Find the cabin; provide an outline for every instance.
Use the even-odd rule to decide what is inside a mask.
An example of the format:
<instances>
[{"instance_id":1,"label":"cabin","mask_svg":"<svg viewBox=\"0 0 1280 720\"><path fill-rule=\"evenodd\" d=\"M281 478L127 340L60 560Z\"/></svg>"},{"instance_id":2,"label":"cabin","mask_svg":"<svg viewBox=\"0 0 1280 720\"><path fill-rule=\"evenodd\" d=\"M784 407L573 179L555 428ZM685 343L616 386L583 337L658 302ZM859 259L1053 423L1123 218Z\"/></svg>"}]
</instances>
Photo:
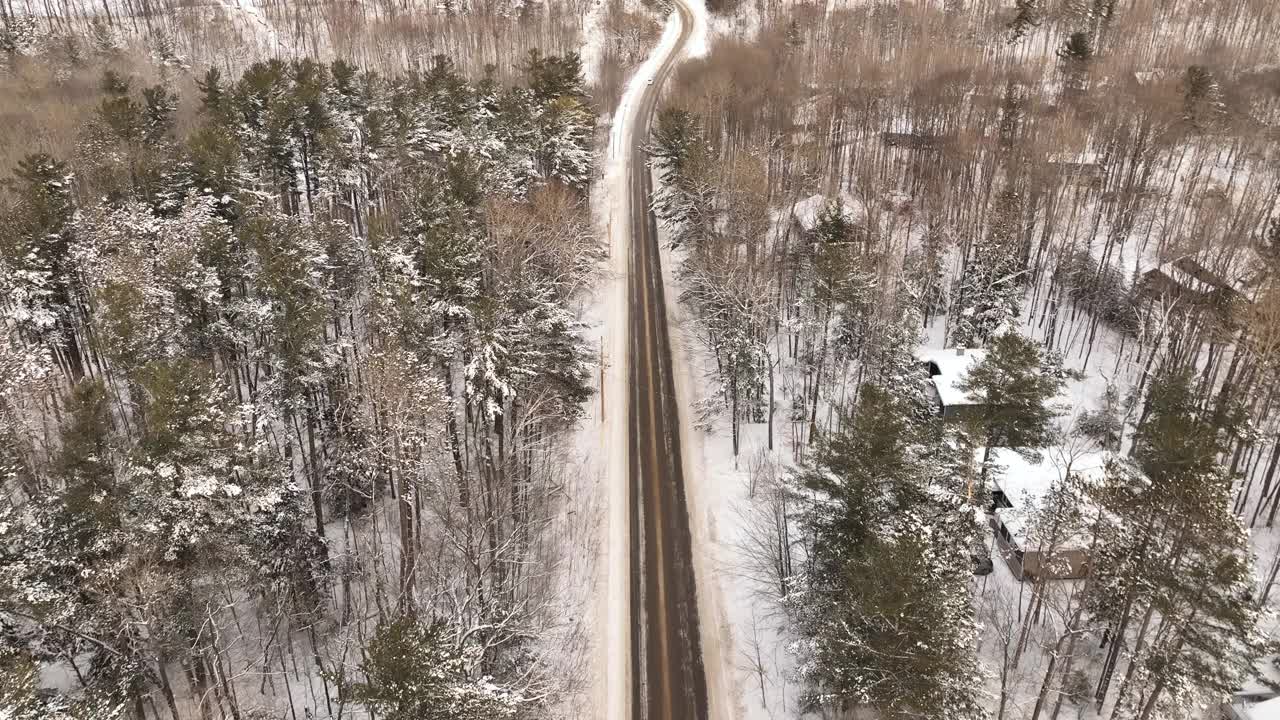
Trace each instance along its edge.
<instances>
[{"instance_id":1,"label":"cabin","mask_svg":"<svg viewBox=\"0 0 1280 720\"><path fill-rule=\"evenodd\" d=\"M929 126L933 124L927 121L917 124L911 117L898 117L891 122L880 135L882 143L886 147L914 151L938 151L943 149L954 142L955 136L936 133Z\"/></svg>"},{"instance_id":2,"label":"cabin","mask_svg":"<svg viewBox=\"0 0 1280 720\"><path fill-rule=\"evenodd\" d=\"M1169 300L1180 298L1201 306L1215 308L1226 308L1230 302L1242 296L1235 285L1202 265L1192 257L1185 256L1161 264L1141 274L1137 287L1139 294L1153 300Z\"/></svg>"},{"instance_id":3,"label":"cabin","mask_svg":"<svg viewBox=\"0 0 1280 720\"><path fill-rule=\"evenodd\" d=\"M929 151L936 151L942 149L948 141L947 136L924 132L902 132L886 131L881 133L881 140L886 147L910 150Z\"/></svg>"},{"instance_id":4,"label":"cabin","mask_svg":"<svg viewBox=\"0 0 1280 720\"><path fill-rule=\"evenodd\" d=\"M1233 693L1229 701L1221 705L1222 717L1226 720L1280 720L1280 694L1277 690L1280 685L1280 656L1271 655L1258 660L1255 666L1255 673L1243 686Z\"/></svg>"},{"instance_id":5,"label":"cabin","mask_svg":"<svg viewBox=\"0 0 1280 720\"><path fill-rule=\"evenodd\" d=\"M1100 156L1093 153L1083 153L1075 156L1061 155L1051 155L1047 160L1047 167L1052 175L1062 179L1068 183L1088 187L1101 187L1105 179L1107 169Z\"/></svg>"},{"instance_id":6,"label":"cabin","mask_svg":"<svg viewBox=\"0 0 1280 720\"><path fill-rule=\"evenodd\" d=\"M980 349L952 348L939 350L927 350L919 353L918 358L923 363L928 375L926 390L933 402L937 415L947 419L960 420L971 415L981 407L981 401L960 389L960 385L974 367L981 363L988 351Z\"/></svg>"},{"instance_id":7,"label":"cabin","mask_svg":"<svg viewBox=\"0 0 1280 720\"><path fill-rule=\"evenodd\" d=\"M1038 529L1031 526L1032 518L1043 509L1052 490L1074 474L1086 484L1100 480L1111 454L1100 451L1074 451L1064 448L1048 448L1039 452L1040 460L1032 460L1011 449L992 449L988 462L987 484L991 492L991 501L987 515L1001 556L1016 579L1078 579L1088 574L1091 537L1087 532L1074 532L1051 538L1038 537ZM1096 516L1097 510L1081 496L1081 510L1085 517ZM983 451L979 450L976 456L980 462Z\"/></svg>"}]
</instances>

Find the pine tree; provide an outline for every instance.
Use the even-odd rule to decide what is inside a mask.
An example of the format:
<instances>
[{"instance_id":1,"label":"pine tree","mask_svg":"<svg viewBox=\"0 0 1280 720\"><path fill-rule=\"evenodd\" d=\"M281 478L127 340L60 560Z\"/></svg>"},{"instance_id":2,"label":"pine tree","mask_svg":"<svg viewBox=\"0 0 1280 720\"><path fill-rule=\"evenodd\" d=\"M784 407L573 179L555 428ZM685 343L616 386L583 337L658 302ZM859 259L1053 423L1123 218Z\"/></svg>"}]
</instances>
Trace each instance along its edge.
<instances>
[{"instance_id":1,"label":"pine tree","mask_svg":"<svg viewBox=\"0 0 1280 720\"><path fill-rule=\"evenodd\" d=\"M958 347L981 347L1000 328L1017 320L1024 291L1026 268L1026 242L1023 217L1023 200L1016 191L1008 190L999 195L987 234L973 244L960 278L953 307L954 316L949 335L951 344Z\"/></svg>"},{"instance_id":2,"label":"pine tree","mask_svg":"<svg viewBox=\"0 0 1280 720\"><path fill-rule=\"evenodd\" d=\"M1034 456L1037 449L1047 446L1058 436L1054 421L1058 410L1051 404L1073 374L1063 369L1061 358L1051 351L1045 350L1034 341L1014 332L1007 332L997 337L982 360L973 367L957 386L975 401L976 408L965 420L970 434L984 449L980 476L985 479L989 457L992 448L1009 448ZM979 488L977 495L981 496L986 488Z\"/></svg>"},{"instance_id":3,"label":"pine tree","mask_svg":"<svg viewBox=\"0 0 1280 720\"><path fill-rule=\"evenodd\" d=\"M818 703L832 707L869 706L885 718L983 718L978 698L980 676L973 646L975 629L969 597L969 544L975 529L955 484L957 463L954 451L935 434L938 428L913 420L906 406L874 385L863 385L856 408L819 447L816 463L802 472L798 479L813 495L804 516L813 538L810 565L790 600L798 615L802 670Z\"/></svg>"},{"instance_id":4,"label":"pine tree","mask_svg":"<svg viewBox=\"0 0 1280 720\"><path fill-rule=\"evenodd\" d=\"M1209 69L1201 65L1190 65L1186 71L1182 85L1183 97L1183 120L1193 132L1205 132L1218 126L1224 121L1227 110L1223 98L1221 87Z\"/></svg>"},{"instance_id":5,"label":"pine tree","mask_svg":"<svg viewBox=\"0 0 1280 720\"><path fill-rule=\"evenodd\" d=\"M711 149L697 120L691 113L675 108L665 108L660 113L649 152L652 164L658 169L661 182L653 201L654 211L662 221L673 228L672 243L674 247L699 245L715 231L715 210L713 189L708 181L712 158Z\"/></svg>"},{"instance_id":6,"label":"pine tree","mask_svg":"<svg viewBox=\"0 0 1280 720\"><path fill-rule=\"evenodd\" d=\"M470 658L458 652L449 628L443 622L425 623L411 616L400 617L380 623L369 643L366 661L360 665L366 679L347 685L353 698L369 707L388 720L498 720L514 716L522 699L505 691L486 678L470 677Z\"/></svg>"},{"instance_id":7,"label":"pine tree","mask_svg":"<svg viewBox=\"0 0 1280 720\"><path fill-rule=\"evenodd\" d=\"M815 296L820 307L836 313L834 340L837 347L845 349L854 357L860 356L868 339L876 308L876 293L878 285L875 271L879 258L866 252L866 233L853 219L841 200L835 200L827 203L819 214L812 235Z\"/></svg>"},{"instance_id":8,"label":"pine tree","mask_svg":"<svg viewBox=\"0 0 1280 720\"><path fill-rule=\"evenodd\" d=\"M1096 53L1088 33L1078 31L1071 33L1057 51L1057 55L1061 62L1063 77L1063 98L1069 101L1075 101L1082 98L1088 87L1088 74Z\"/></svg>"},{"instance_id":9,"label":"pine tree","mask_svg":"<svg viewBox=\"0 0 1280 720\"><path fill-rule=\"evenodd\" d=\"M1021 83L1010 80L1006 84L1001 104L999 131L999 138L1001 146L1014 154L1014 160L1018 160L1021 153L1019 147L1025 142L1028 130L1028 108L1029 104L1026 87Z\"/></svg>"},{"instance_id":10,"label":"pine tree","mask_svg":"<svg viewBox=\"0 0 1280 720\"><path fill-rule=\"evenodd\" d=\"M201 78L195 81L201 95L201 107L204 112L214 114L224 111L225 105L228 101L228 90L222 82L222 75L218 68L210 66Z\"/></svg>"},{"instance_id":11,"label":"pine tree","mask_svg":"<svg viewBox=\"0 0 1280 720\"><path fill-rule=\"evenodd\" d=\"M1129 645L1132 657L1118 693L1117 708L1128 707L1126 715L1144 720L1165 705L1182 706L1203 697L1220 697L1238 686L1259 651L1257 628L1259 613L1253 594L1253 565L1245 529L1230 509L1232 478L1220 462L1224 436L1209 414L1199 409L1188 375L1175 369L1163 369L1154 380L1147 397L1145 415L1134 433L1133 468L1115 464L1107 474L1107 481L1094 492L1094 500L1104 511L1098 550L1092 562L1096 579L1088 604L1095 618L1107 624L1117 639L1126 639L1138 617L1136 633ZM1105 697L1119 658L1117 640L1107 657L1096 696ZM1135 679L1149 689L1133 706L1129 693Z\"/></svg>"},{"instance_id":12,"label":"pine tree","mask_svg":"<svg viewBox=\"0 0 1280 720\"><path fill-rule=\"evenodd\" d=\"M14 173L18 181L16 201L4 215L0 236L0 250L15 272L12 291L21 309L15 319L19 328L28 338L52 349L57 355L59 363L76 380L85 374L78 323L82 290L75 272L71 252L75 239L74 217L75 209L72 193L73 175L66 164L44 154L33 154L23 159Z\"/></svg>"},{"instance_id":13,"label":"pine tree","mask_svg":"<svg viewBox=\"0 0 1280 720\"><path fill-rule=\"evenodd\" d=\"M872 333L875 340L869 349L866 361L868 379L894 398L915 421L923 421L934 416L935 410L926 388L927 374L918 357L923 309L919 282L909 274L899 282L890 312L886 313L874 324Z\"/></svg>"},{"instance_id":14,"label":"pine tree","mask_svg":"<svg viewBox=\"0 0 1280 720\"><path fill-rule=\"evenodd\" d=\"M112 70L106 70L103 76L101 87L106 97L99 106L98 115L100 120L118 139L126 142L134 140L140 135L142 126L142 110L130 95L131 83L129 79L120 75Z\"/></svg>"},{"instance_id":15,"label":"pine tree","mask_svg":"<svg viewBox=\"0 0 1280 720\"><path fill-rule=\"evenodd\" d=\"M1042 21L1042 12L1039 0L1015 0L1015 15L1008 25L1010 32L1010 43L1020 42L1032 29L1039 27Z\"/></svg>"},{"instance_id":16,"label":"pine tree","mask_svg":"<svg viewBox=\"0 0 1280 720\"><path fill-rule=\"evenodd\" d=\"M215 216L210 200L190 201L172 218L156 218L149 207L134 202L119 208L103 207L82 216L77 224L79 268L88 285L87 292L95 307L98 349L117 371L131 380L139 369L153 361L185 353L205 354L216 340L207 333L206 320L221 311L220 280L215 270L200 261L207 250L231 244L230 230Z\"/></svg>"},{"instance_id":17,"label":"pine tree","mask_svg":"<svg viewBox=\"0 0 1280 720\"><path fill-rule=\"evenodd\" d=\"M1106 450L1119 451L1123 435L1124 427L1122 403L1118 389L1113 384L1108 383L1096 408L1083 410L1077 419L1075 430L1081 435L1093 441Z\"/></svg>"},{"instance_id":18,"label":"pine tree","mask_svg":"<svg viewBox=\"0 0 1280 720\"><path fill-rule=\"evenodd\" d=\"M584 192L592 177L593 163L591 145L594 128L594 118L587 107L576 96L562 95L544 105L538 128L538 166L543 177L555 180Z\"/></svg>"},{"instance_id":19,"label":"pine tree","mask_svg":"<svg viewBox=\"0 0 1280 720\"><path fill-rule=\"evenodd\" d=\"M1258 255L1263 261L1264 267L1263 271L1270 277L1280 277L1280 220L1269 220L1255 245Z\"/></svg>"},{"instance_id":20,"label":"pine tree","mask_svg":"<svg viewBox=\"0 0 1280 720\"><path fill-rule=\"evenodd\" d=\"M174 128L174 114L177 108L178 97L161 85L157 85L144 89L143 94L144 103L142 125L142 137L146 143L154 145L169 141Z\"/></svg>"}]
</instances>

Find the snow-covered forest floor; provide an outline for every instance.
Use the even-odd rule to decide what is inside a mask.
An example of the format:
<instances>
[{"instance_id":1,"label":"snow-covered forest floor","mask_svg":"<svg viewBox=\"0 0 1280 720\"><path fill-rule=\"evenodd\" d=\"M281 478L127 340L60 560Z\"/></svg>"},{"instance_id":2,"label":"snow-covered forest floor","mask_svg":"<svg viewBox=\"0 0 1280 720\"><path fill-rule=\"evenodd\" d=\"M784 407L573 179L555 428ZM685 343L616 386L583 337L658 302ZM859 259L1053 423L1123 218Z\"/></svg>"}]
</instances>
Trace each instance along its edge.
<instances>
[{"instance_id":1,"label":"snow-covered forest floor","mask_svg":"<svg viewBox=\"0 0 1280 720\"><path fill-rule=\"evenodd\" d=\"M732 431L725 420L720 375L706 328L686 305L672 313L686 354L692 391L684 406L699 418L698 439L689 444L700 468L693 477L692 513L707 542L707 591L722 604L707 627L716 628L732 682L736 716L751 719L799 717L804 687L792 646L797 641L779 591L776 561L779 517L787 516L796 537L803 533L787 506L788 478L809 451L806 425L780 415L773 427L773 449L768 448L768 424L743 418L739 427L738 452L734 452ZM1033 291L1027 290L1017 331L1028 337L1040 339L1063 356L1065 366L1079 373L1056 398L1060 411L1057 423L1064 434L1103 403L1109 388L1124 394L1140 383L1149 349L1111 328L1098 327L1090 311L1068 307L1061 311L1066 318L1049 338L1043 317L1036 314ZM993 573L973 579L973 608L980 626L977 649L988 669L984 692L993 705L1001 693L1000 668L1019 639L1015 631L1033 609L1034 584L1019 581L1001 557L989 527L981 533L995 560ZM1054 642L1063 630L1061 613L1082 586L1079 580L1052 580L1036 620L1030 624L1019 660L1006 676L1007 717L1030 717ZM800 358L788 358L779 346L775 383L782 398L792 396L805 386L806 365ZM1266 583L1265 570L1278 551L1275 529L1261 526L1250 533L1250 544L1259 560L1257 582ZM851 401L854 370L848 369L832 400L823 402L818 412L823 428L833 425L838 408ZM946 317L934 317L920 330L920 354L946 348ZM1236 499L1246 519L1265 499L1245 475L1237 479ZM1105 657L1096 643L1079 657L1076 668L1083 675L1096 674ZM1067 705L1072 717L1111 717L1111 703L1098 710L1088 702ZM1217 718L1218 706L1210 702L1192 713L1193 718ZM667 257L668 265L679 268L686 254L678 249ZM672 277L672 297L688 291L688 284ZM1270 614L1263 629L1269 637L1276 628ZM776 212L773 232L787 232ZM1270 613L1280 610L1273 595L1267 606ZM1262 463L1249 468L1260 475L1269 469ZM1075 441L1083 453L1092 443ZM1200 361L1197 373L1209 366Z\"/></svg>"}]
</instances>

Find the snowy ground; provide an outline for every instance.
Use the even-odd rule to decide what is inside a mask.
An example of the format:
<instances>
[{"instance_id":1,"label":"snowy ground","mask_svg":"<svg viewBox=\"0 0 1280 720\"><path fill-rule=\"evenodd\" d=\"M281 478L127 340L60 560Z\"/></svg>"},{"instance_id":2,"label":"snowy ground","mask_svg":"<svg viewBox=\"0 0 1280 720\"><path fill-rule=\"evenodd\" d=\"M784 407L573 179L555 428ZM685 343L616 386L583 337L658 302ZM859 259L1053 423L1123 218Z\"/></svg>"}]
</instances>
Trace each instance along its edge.
<instances>
[{"instance_id":1,"label":"snowy ground","mask_svg":"<svg viewBox=\"0 0 1280 720\"><path fill-rule=\"evenodd\" d=\"M256 0L218 0L235 26L241 31L243 38L255 40L258 50L267 56L289 56L293 51L284 44L280 35L258 5Z\"/></svg>"},{"instance_id":2,"label":"snowy ground","mask_svg":"<svg viewBox=\"0 0 1280 720\"><path fill-rule=\"evenodd\" d=\"M700 598L711 606L704 611L703 633L719 645L726 689L731 693L734 717L753 719L797 717L799 688L783 615L767 568L760 566L760 540L772 515L769 481L784 474L797 454L790 423L780 407L774 426L775 450L766 449L766 425L743 423L740 453L735 461L727 418L719 418L710 430L684 438L691 519L696 533L694 546L703 552L698 574ZM1057 641L1078 582L1058 581L1049 584L1041 612L1028 622L1022 651L1017 650L1021 630L1032 603L1032 586L1017 581L996 553L994 573L974 580L974 606L981 628L980 653L988 672L986 688L993 713L1005 688L1005 718L1030 718L1047 666L1047 651ZM1074 314L1069 304L1063 307L1054 341L1067 366L1083 373L1083 378L1070 382L1059 402L1066 412L1060 421L1065 431L1083 411L1095 408L1109 384L1124 394L1139 382L1149 351L1102 324L1090 340L1091 315L1083 310ZM681 408L696 408L715 387L716 367L697 324L684 306L672 306L670 321L677 349L676 366L685 370L677 382ZM1076 669L1095 679L1103 653L1099 637L1087 636L1076 642ZM1043 340L1045 331L1029 292L1017 330L1028 336ZM1258 573L1263 573L1279 542L1271 531L1254 531L1254 546L1262 560ZM922 332L922 348L944 348L945 318L935 318ZM1089 702L1064 703L1062 718L1100 717ZM678 252L667 251L663 261L668 275L668 297L678 297L681 287L670 271L678 265ZM787 398L788 367L779 369L779 398ZM1005 652L1018 656L1002 680ZM1106 706L1100 716L1107 717L1112 709Z\"/></svg>"}]
</instances>

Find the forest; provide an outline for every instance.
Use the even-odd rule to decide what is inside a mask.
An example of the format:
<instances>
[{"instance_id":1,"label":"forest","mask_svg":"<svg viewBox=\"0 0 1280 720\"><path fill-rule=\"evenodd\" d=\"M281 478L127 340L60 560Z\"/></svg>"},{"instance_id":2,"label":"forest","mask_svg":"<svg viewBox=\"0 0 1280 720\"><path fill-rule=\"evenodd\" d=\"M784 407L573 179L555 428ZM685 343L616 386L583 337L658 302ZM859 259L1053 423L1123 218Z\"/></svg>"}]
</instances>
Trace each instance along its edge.
<instances>
[{"instance_id":1,"label":"forest","mask_svg":"<svg viewBox=\"0 0 1280 720\"><path fill-rule=\"evenodd\" d=\"M207 2L0 0L0 719L9 720L563 719L600 717L604 497L611 457L599 384L627 358L607 357L609 257L618 165L603 147L673 7L663 2ZM669 286L680 400L701 623L715 718L859 720L1250 720L1280 689L1276 578L1280 577L1280 144L1279 7L1266 0L970 0L866 1L714 0L707 48L687 53L665 84L647 147Z\"/></svg>"},{"instance_id":2,"label":"forest","mask_svg":"<svg viewBox=\"0 0 1280 720\"><path fill-rule=\"evenodd\" d=\"M1274 663L1274 584L1280 562L1273 529L1280 500L1277 323L1280 294L1280 181L1275 172L1280 84L1267 38L1280 18L1270 4L1054 0L950 1L933 3L740 3L721 8L727 31L705 56L681 65L655 125L652 164L662 183L653 204L667 231L703 389L694 408L715 482L737 489L721 531L722 591L738 642L742 717L1021 718L1216 718L1246 683ZM973 357L946 390L969 398L964 414L943 413L921 357ZM1025 510L1000 488L1025 484L1034 471L1052 476Z\"/></svg>"},{"instance_id":3,"label":"forest","mask_svg":"<svg viewBox=\"0 0 1280 720\"><path fill-rule=\"evenodd\" d=\"M527 53L509 82L494 68L466 74L442 54L395 74L309 58L253 62L239 72L134 64L130 56L89 36L33 57L10 50L5 71L13 82L40 83L51 65L72 84L96 75L96 101L73 119L74 140L55 152L30 152L16 160L0 201L0 278L5 326L0 416L4 500L0 515L0 608L4 639L0 703L7 718L228 718L379 717L500 718L554 712L580 696L581 624L564 614L562 536L572 531L562 442L590 391L591 352L577 330L573 299L592 279L598 251L587 206L595 120L577 54Z\"/></svg>"}]
</instances>

